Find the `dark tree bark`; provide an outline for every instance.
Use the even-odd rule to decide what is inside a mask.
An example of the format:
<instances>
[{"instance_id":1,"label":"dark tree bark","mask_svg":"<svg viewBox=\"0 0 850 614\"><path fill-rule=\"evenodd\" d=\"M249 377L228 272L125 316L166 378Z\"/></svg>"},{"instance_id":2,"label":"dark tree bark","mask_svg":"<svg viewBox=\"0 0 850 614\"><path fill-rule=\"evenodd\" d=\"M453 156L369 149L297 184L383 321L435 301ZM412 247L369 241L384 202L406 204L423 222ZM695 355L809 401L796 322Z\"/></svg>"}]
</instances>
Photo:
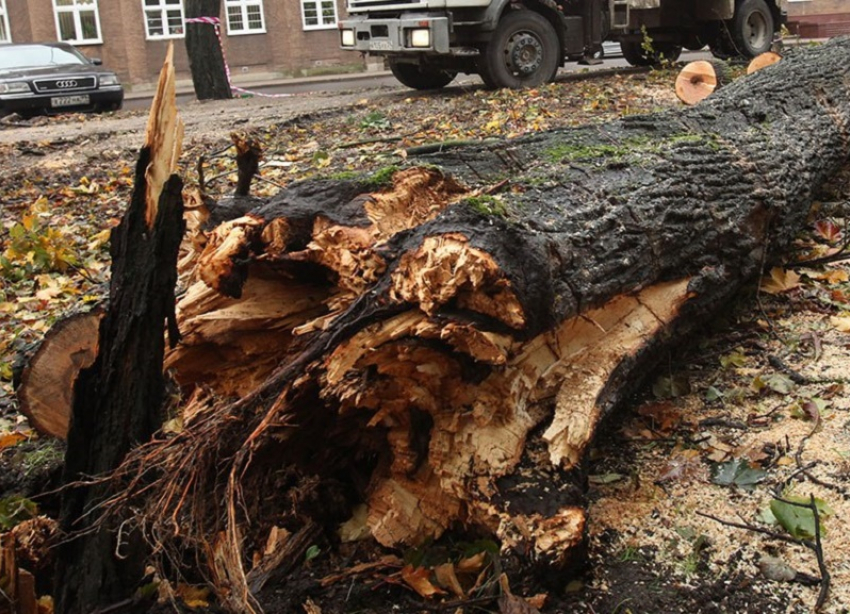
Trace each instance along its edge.
<instances>
[{"instance_id":1,"label":"dark tree bark","mask_svg":"<svg viewBox=\"0 0 850 614\"><path fill-rule=\"evenodd\" d=\"M164 95L162 77L148 126L147 140L137 163L134 190L127 212L111 237L112 266L108 309L99 326L99 350L92 366L81 371L75 387L63 478L66 487L61 498L60 527L69 539L58 548L54 581L57 614L86 614L128 599L144 575L145 549L138 533L116 523L99 522L98 505L112 494L109 483L84 484L93 477L103 476L116 468L133 447L148 440L161 425L165 382L163 373L164 327L167 320L172 343L177 341L174 307L177 253L183 234L182 180L172 173L177 132L182 132L174 107L173 70L170 51L165 70L171 81L170 95ZM169 111L158 115L163 106Z\"/></svg>"},{"instance_id":2,"label":"dark tree bark","mask_svg":"<svg viewBox=\"0 0 850 614\"><path fill-rule=\"evenodd\" d=\"M195 93L199 100L218 99L229 99L233 97L226 71L225 60L215 27L205 23L186 23L185 41ZM185 19L203 17L219 17L221 13L221 0L185 0ZM225 28L223 23L220 27Z\"/></svg>"},{"instance_id":3,"label":"dark tree bark","mask_svg":"<svg viewBox=\"0 0 850 614\"><path fill-rule=\"evenodd\" d=\"M144 475L152 461L163 470L156 485L144 481L145 515L163 545L179 533L178 549L192 545L205 555L224 600L234 611L257 611L250 589L252 554L279 525L294 534L313 523L333 531L359 501L367 505L365 526L377 542L394 548L421 544L455 528L498 539L507 570L529 567L558 575L581 555L586 524L584 458L599 424L640 382L664 349L726 305L731 297L786 248L803 225L816 192L850 160L850 39L790 54L781 63L728 86L688 111L627 118L606 125L544 133L494 145L467 146L416 159L384 185L379 177L350 181L315 181L295 184L247 216L238 200L230 217L222 205L215 230L197 233L193 245L201 248L177 311L185 342L165 358L184 390L184 431L173 439L148 446L130 458L118 476ZM130 488L111 503L142 502ZM265 558L256 567L269 574Z\"/></svg>"}]
</instances>

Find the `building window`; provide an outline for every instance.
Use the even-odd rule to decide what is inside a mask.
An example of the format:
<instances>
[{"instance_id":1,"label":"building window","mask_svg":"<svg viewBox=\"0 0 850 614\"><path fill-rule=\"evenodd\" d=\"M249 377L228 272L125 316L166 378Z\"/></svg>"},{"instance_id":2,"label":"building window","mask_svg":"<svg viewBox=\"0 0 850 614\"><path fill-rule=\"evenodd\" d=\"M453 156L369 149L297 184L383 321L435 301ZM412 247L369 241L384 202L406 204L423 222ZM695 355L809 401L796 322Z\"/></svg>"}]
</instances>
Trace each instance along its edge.
<instances>
[{"instance_id":1,"label":"building window","mask_svg":"<svg viewBox=\"0 0 850 614\"><path fill-rule=\"evenodd\" d=\"M5 43L12 43L7 9L5 0L0 0L0 44Z\"/></svg>"},{"instance_id":2,"label":"building window","mask_svg":"<svg viewBox=\"0 0 850 614\"><path fill-rule=\"evenodd\" d=\"M335 0L301 0L302 17L304 30L326 29L335 28L337 24L337 16Z\"/></svg>"},{"instance_id":3,"label":"building window","mask_svg":"<svg viewBox=\"0 0 850 614\"><path fill-rule=\"evenodd\" d=\"M145 20L146 39L161 39L182 37L184 33L184 14L182 0L142 0Z\"/></svg>"},{"instance_id":4,"label":"building window","mask_svg":"<svg viewBox=\"0 0 850 614\"><path fill-rule=\"evenodd\" d=\"M265 29L262 0L225 0L225 8L227 19L228 35L260 33L265 33Z\"/></svg>"},{"instance_id":5,"label":"building window","mask_svg":"<svg viewBox=\"0 0 850 614\"><path fill-rule=\"evenodd\" d=\"M79 44L98 44L102 43L100 28L97 0L53 0L54 12L58 37L60 41Z\"/></svg>"}]
</instances>

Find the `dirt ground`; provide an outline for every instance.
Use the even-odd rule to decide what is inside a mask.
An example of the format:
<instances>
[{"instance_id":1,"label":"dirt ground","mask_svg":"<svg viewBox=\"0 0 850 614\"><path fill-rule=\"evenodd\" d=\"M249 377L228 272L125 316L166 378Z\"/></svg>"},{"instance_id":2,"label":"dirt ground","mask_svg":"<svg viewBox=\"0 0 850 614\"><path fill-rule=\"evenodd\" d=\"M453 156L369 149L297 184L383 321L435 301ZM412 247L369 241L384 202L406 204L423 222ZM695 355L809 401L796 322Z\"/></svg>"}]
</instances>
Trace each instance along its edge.
<instances>
[{"instance_id":1,"label":"dirt ground","mask_svg":"<svg viewBox=\"0 0 850 614\"><path fill-rule=\"evenodd\" d=\"M728 312L669 356L646 388L608 423L590 458L591 505L588 567L582 573L543 586L527 578L510 578L514 593L524 596L546 594L540 611L596 614L812 612L818 600L823 567L831 574L831 588L820 611L830 614L850 613L850 402L846 397L850 368L850 283L846 260L822 266L779 269L743 294ZM227 147L231 130L249 131L259 136L267 151L260 193L271 193L293 179L352 169L367 170L406 161L405 148L439 140L495 138L675 106L672 71L563 82L525 93L487 92L476 88L426 95L398 89L191 104L180 110L187 127L182 172L191 179L202 154L221 194L229 189L233 167L229 160L210 162L212 153ZM6 339L0 347L5 362L41 336L55 319L82 302L95 300L108 276L102 245L93 247L94 237L114 224L129 196L125 170L133 165L147 119L142 113L119 113L98 117L68 116L0 126L0 253L10 245L12 229L43 196L49 206L38 210L46 225L81 235L78 248L87 263L27 280L6 271L0 287L0 325ZM269 585L262 598L267 612L500 612L498 602L483 592L464 604L448 598L425 601L393 578L393 569L379 569L324 586L319 579L379 555L369 546L338 550L319 543L319 553L283 583ZM35 439L0 450L2 492L33 496L55 484L62 445ZM845 182L829 188L788 263L836 253L844 242L850 193ZM790 544L788 531L775 522L776 496L821 499L822 531ZM1 429L34 437L17 415L10 375L0 364ZM42 513L55 512L55 498L41 498Z\"/></svg>"}]
</instances>

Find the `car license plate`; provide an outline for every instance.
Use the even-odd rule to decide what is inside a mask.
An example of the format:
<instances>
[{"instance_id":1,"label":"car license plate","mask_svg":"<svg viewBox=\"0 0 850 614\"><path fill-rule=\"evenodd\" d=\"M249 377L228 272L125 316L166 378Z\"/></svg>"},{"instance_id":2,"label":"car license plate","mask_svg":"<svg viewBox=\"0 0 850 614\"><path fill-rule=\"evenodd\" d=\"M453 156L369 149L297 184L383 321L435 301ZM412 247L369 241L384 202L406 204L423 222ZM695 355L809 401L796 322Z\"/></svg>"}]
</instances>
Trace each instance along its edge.
<instances>
[{"instance_id":1,"label":"car license plate","mask_svg":"<svg viewBox=\"0 0 850 614\"><path fill-rule=\"evenodd\" d=\"M87 105L90 103L90 99L89 95L78 95L74 96L51 97L51 108L61 107L83 105Z\"/></svg>"},{"instance_id":2,"label":"car license plate","mask_svg":"<svg viewBox=\"0 0 850 614\"><path fill-rule=\"evenodd\" d=\"M388 41L372 41L369 45L370 50L375 51L393 51L392 43Z\"/></svg>"}]
</instances>

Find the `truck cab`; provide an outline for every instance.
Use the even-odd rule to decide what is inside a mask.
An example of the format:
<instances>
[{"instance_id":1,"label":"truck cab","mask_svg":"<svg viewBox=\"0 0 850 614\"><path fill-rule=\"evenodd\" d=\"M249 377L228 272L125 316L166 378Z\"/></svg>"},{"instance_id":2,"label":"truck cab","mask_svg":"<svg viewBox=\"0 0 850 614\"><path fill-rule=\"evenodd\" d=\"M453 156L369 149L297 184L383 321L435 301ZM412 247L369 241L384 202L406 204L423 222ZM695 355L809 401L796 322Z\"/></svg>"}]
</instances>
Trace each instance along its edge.
<instances>
[{"instance_id":1,"label":"truck cab","mask_svg":"<svg viewBox=\"0 0 850 614\"><path fill-rule=\"evenodd\" d=\"M634 65L651 65L665 58L675 61L682 48L697 49L707 45L717 57L754 57L768 50L785 19L785 0L346 0L349 17L339 23L341 47L386 57L393 74L404 84L420 90L447 86L459 72L479 74L487 87L532 87L553 80L559 67L569 61L592 63L604 40L618 41L628 62Z\"/></svg>"}]
</instances>

